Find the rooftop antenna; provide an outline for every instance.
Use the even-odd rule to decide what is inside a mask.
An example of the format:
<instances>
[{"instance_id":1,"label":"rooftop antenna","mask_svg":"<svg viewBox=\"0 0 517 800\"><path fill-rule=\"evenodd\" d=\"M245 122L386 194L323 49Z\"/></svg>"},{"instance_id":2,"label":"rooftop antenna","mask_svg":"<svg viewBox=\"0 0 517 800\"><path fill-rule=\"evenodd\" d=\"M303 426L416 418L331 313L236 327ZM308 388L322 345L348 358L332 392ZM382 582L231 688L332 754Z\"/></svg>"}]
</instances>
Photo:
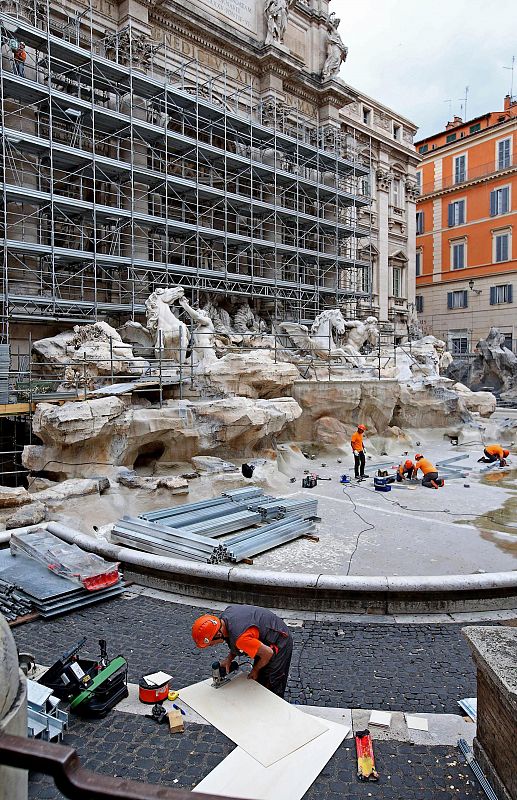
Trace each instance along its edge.
<instances>
[{"instance_id":1,"label":"rooftop antenna","mask_svg":"<svg viewBox=\"0 0 517 800\"><path fill-rule=\"evenodd\" d=\"M462 103L461 107L461 111L463 115L463 120L466 121L467 119L467 104L468 98L469 88L467 85L465 88L465 94L464 98L460 98L461 103Z\"/></svg>"},{"instance_id":2,"label":"rooftop antenna","mask_svg":"<svg viewBox=\"0 0 517 800\"><path fill-rule=\"evenodd\" d=\"M510 97L510 101L513 101L513 96L514 76L515 60L515 56L516 55L512 56L512 63L511 67L503 66L504 69L511 71L511 76Z\"/></svg>"}]
</instances>

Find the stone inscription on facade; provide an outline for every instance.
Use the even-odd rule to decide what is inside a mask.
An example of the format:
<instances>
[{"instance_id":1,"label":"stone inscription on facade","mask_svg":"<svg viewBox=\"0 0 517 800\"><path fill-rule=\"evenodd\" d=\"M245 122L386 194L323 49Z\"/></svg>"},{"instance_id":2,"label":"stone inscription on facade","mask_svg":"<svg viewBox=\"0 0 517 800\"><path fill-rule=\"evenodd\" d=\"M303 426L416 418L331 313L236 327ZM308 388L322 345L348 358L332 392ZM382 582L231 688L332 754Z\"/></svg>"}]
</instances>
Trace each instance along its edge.
<instances>
[{"instance_id":1,"label":"stone inscription on facade","mask_svg":"<svg viewBox=\"0 0 517 800\"><path fill-rule=\"evenodd\" d=\"M257 5L260 0L197 0L200 4L208 8L218 16L222 16L227 20L257 34Z\"/></svg>"},{"instance_id":2,"label":"stone inscription on facade","mask_svg":"<svg viewBox=\"0 0 517 800\"><path fill-rule=\"evenodd\" d=\"M210 51L196 45L178 36L170 34L165 34L165 44L168 51L173 51L185 60L193 58L208 69L221 74L225 69L229 78L233 79L237 82L247 86L253 85L253 89L258 90L259 84L258 80L245 69L226 61L216 53ZM157 41L161 31L154 30L153 35Z\"/></svg>"}]
</instances>

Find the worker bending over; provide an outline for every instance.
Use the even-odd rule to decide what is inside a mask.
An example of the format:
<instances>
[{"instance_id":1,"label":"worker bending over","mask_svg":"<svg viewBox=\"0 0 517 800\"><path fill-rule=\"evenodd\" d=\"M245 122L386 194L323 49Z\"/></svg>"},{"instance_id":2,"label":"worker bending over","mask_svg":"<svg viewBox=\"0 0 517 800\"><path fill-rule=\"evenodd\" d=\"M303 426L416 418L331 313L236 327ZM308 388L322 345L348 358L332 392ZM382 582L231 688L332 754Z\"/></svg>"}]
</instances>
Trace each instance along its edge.
<instances>
[{"instance_id":1,"label":"worker bending over","mask_svg":"<svg viewBox=\"0 0 517 800\"><path fill-rule=\"evenodd\" d=\"M415 476L419 470L423 472L422 487L438 489L439 487L444 485L444 480L439 478L437 469L432 463L421 454L417 453L415 456Z\"/></svg>"},{"instance_id":2,"label":"worker bending over","mask_svg":"<svg viewBox=\"0 0 517 800\"><path fill-rule=\"evenodd\" d=\"M220 663L229 673L231 663L241 652L253 659L253 666L247 679L255 680L280 697L284 697L292 654L293 644L291 635L284 621L268 609L247 605L231 605L218 617L209 613L197 618L192 627L192 636L197 647L204 648L226 642L230 651L226 659Z\"/></svg>"},{"instance_id":3,"label":"worker bending over","mask_svg":"<svg viewBox=\"0 0 517 800\"><path fill-rule=\"evenodd\" d=\"M508 449L504 449L500 444L489 444L484 449L484 457L479 458L477 463L492 463L498 460L501 467L506 466L506 460L510 454Z\"/></svg>"},{"instance_id":4,"label":"worker bending over","mask_svg":"<svg viewBox=\"0 0 517 800\"><path fill-rule=\"evenodd\" d=\"M413 478L416 474L416 468L413 462L409 458L405 462L400 464L397 469L396 478L397 482L400 482L404 480Z\"/></svg>"},{"instance_id":5,"label":"worker bending over","mask_svg":"<svg viewBox=\"0 0 517 800\"><path fill-rule=\"evenodd\" d=\"M354 457L354 471L356 480L361 480L368 477L365 473L365 450L363 441L363 437L366 427L364 424L359 424L356 432L351 436L351 445Z\"/></svg>"}]
</instances>

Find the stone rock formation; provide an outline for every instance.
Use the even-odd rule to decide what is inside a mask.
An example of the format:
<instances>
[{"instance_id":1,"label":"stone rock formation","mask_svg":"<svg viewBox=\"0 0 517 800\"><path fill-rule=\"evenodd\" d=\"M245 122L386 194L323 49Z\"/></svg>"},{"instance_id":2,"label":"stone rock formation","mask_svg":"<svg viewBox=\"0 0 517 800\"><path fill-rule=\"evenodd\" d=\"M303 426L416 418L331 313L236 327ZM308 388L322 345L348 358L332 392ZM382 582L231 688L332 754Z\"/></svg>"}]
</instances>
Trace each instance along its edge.
<instances>
[{"instance_id":1,"label":"stone rock formation","mask_svg":"<svg viewBox=\"0 0 517 800\"><path fill-rule=\"evenodd\" d=\"M36 524L46 519L47 511L47 507L41 502L37 501L18 508L16 512L6 520L6 529L13 529Z\"/></svg>"},{"instance_id":2,"label":"stone rock formation","mask_svg":"<svg viewBox=\"0 0 517 800\"><path fill-rule=\"evenodd\" d=\"M460 402L466 410L477 413L482 417L489 417L496 409L496 398L491 392L485 391L472 392L468 387L461 383L454 383L451 389L456 392L460 398Z\"/></svg>"},{"instance_id":3,"label":"stone rock formation","mask_svg":"<svg viewBox=\"0 0 517 800\"><path fill-rule=\"evenodd\" d=\"M201 401L167 401L163 407L139 408L126 407L120 400L112 397L66 404L61 407L48 404L39 404L33 421L44 446L31 445L24 447L23 462L27 468L39 471L46 469L65 477L94 474L121 466L132 468L140 455L145 454L167 463L190 460L194 455L209 455L245 457L269 448L285 426L301 415L301 408L293 398L280 398L269 400L256 400L240 397ZM39 496L26 493L28 502Z\"/></svg>"},{"instance_id":4,"label":"stone rock formation","mask_svg":"<svg viewBox=\"0 0 517 800\"><path fill-rule=\"evenodd\" d=\"M33 502L33 498L24 487L11 488L11 487L0 486L0 509L21 506Z\"/></svg>"},{"instance_id":5,"label":"stone rock formation","mask_svg":"<svg viewBox=\"0 0 517 800\"><path fill-rule=\"evenodd\" d=\"M474 390L482 389L488 387L497 393L510 393L517 388L517 356L509 349L505 347L505 336L497 327L491 327L486 338L479 341L476 346L475 357L471 362L467 363L460 359L455 359L449 369L448 376L455 380L459 380ZM512 399L510 394L507 399Z\"/></svg>"},{"instance_id":6,"label":"stone rock formation","mask_svg":"<svg viewBox=\"0 0 517 800\"><path fill-rule=\"evenodd\" d=\"M275 362L274 354L269 350L254 350L249 352L244 351L225 355L204 369L204 377L214 389L225 394L234 395L251 398L261 398L265 399L284 396L290 393L290 388L295 381L300 379L299 370L291 363Z\"/></svg>"},{"instance_id":7,"label":"stone rock formation","mask_svg":"<svg viewBox=\"0 0 517 800\"><path fill-rule=\"evenodd\" d=\"M32 348L37 360L48 374L53 374L57 367L67 366L66 383L83 385L86 368L89 380L100 375L126 375L139 376L150 370L149 362L134 356L131 344L123 342L119 333L105 322L98 322L90 325L76 325L72 331L68 331L49 338L35 341Z\"/></svg>"}]
</instances>

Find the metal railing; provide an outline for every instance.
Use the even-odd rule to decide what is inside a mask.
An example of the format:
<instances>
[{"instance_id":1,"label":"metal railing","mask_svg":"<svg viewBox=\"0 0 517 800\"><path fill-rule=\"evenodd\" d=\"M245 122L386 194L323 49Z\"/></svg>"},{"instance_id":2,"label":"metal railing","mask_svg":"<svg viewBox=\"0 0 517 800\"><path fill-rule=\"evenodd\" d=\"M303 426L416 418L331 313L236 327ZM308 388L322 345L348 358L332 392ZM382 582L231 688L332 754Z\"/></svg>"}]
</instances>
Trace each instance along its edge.
<instances>
[{"instance_id":1,"label":"metal railing","mask_svg":"<svg viewBox=\"0 0 517 800\"><path fill-rule=\"evenodd\" d=\"M191 800L191 791L178 789L98 774L83 767L75 749L69 746L54 744L37 739L31 739L3 734L0 738L0 764L10 767L38 772L51 776L60 792L72 800ZM208 800L229 800L218 796L206 794L202 796Z\"/></svg>"}]
</instances>

